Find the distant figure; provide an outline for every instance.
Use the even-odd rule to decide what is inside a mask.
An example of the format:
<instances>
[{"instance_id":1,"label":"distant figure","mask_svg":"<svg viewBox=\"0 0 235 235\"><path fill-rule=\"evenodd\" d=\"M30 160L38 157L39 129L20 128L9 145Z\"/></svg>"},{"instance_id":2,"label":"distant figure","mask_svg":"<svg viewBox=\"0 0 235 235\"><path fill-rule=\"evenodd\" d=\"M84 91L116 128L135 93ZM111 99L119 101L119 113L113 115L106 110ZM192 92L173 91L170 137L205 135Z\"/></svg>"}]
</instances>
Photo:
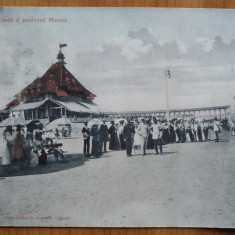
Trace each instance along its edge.
<instances>
[{"instance_id":1,"label":"distant figure","mask_svg":"<svg viewBox=\"0 0 235 235\"><path fill-rule=\"evenodd\" d=\"M205 120L203 120L202 124L202 128L204 136L205 141L208 141L209 139L209 126L207 121Z\"/></svg>"},{"instance_id":2,"label":"distant figure","mask_svg":"<svg viewBox=\"0 0 235 235\"><path fill-rule=\"evenodd\" d=\"M197 122L198 130L197 131L198 141L201 142L202 142L202 131L201 126L199 122Z\"/></svg>"},{"instance_id":3,"label":"distant figure","mask_svg":"<svg viewBox=\"0 0 235 235\"><path fill-rule=\"evenodd\" d=\"M218 122L217 117L214 117L213 128L216 136L216 140L214 141L219 142L219 134L220 130L219 121Z\"/></svg>"},{"instance_id":4,"label":"distant figure","mask_svg":"<svg viewBox=\"0 0 235 235\"><path fill-rule=\"evenodd\" d=\"M94 125L91 127L90 134L93 138L92 139L92 148L91 155L96 157L100 157L101 155L101 148L100 150L101 144L100 146L99 132L98 125Z\"/></svg>"},{"instance_id":5,"label":"distant figure","mask_svg":"<svg viewBox=\"0 0 235 235\"><path fill-rule=\"evenodd\" d=\"M116 133L116 129L114 123L114 121L111 121L111 126L110 126L108 131L110 136L109 147L110 150L115 150L115 143Z\"/></svg>"},{"instance_id":6,"label":"distant figure","mask_svg":"<svg viewBox=\"0 0 235 235\"><path fill-rule=\"evenodd\" d=\"M118 133L118 122L115 126L115 150L119 150L120 148L120 143Z\"/></svg>"},{"instance_id":7,"label":"distant figure","mask_svg":"<svg viewBox=\"0 0 235 235\"><path fill-rule=\"evenodd\" d=\"M123 132L123 136L126 144L126 151L127 157L133 156L132 155L132 147L134 139L133 140L135 132L134 127L131 123L130 119L127 119L128 123L124 126Z\"/></svg>"},{"instance_id":8,"label":"distant figure","mask_svg":"<svg viewBox=\"0 0 235 235\"><path fill-rule=\"evenodd\" d=\"M169 143L170 143L171 138L170 140L169 128L167 120L163 121L161 125L162 131L162 139L164 142L168 144ZM179 134L181 137L180 128L180 123L179 126ZM181 139L182 141L182 138Z\"/></svg>"},{"instance_id":9,"label":"distant figure","mask_svg":"<svg viewBox=\"0 0 235 235\"><path fill-rule=\"evenodd\" d=\"M57 139L60 139L61 138L59 129L57 127L55 130L55 135Z\"/></svg>"},{"instance_id":10,"label":"distant figure","mask_svg":"<svg viewBox=\"0 0 235 235\"><path fill-rule=\"evenodd\" d=\"M190 142L194 142L194 136L193 132L191 128L191 122L189 121L186 125L186 132L187 140Z\"/></svg>"},{"instance_id":11,"label":"distant figure","mask_svg":"<svg viewBox=\"0 0 235 235\"><path fill-rule=\"evenodd\" d=\"M85 121L84 126L82 130L83 138L84 141L83 152L85 156L89 155L90 151L90 131L88 127L87 128L88 123L86 122Z\"/></svg>"},{"instance_id":12,"label":"distant figure","mask_svg":"<svg viewBox=\"0 0 235 235\"><path fill-rule=\"evenodd\" d=\"M178 121L176 121L175 126L175 132L177 136L177 140L178 138L177 143L181 143L182 141L180 129L180 122Z\"/></svg>"},{"instance_id":13,"label":"distant figure","mask_svg":"<svg viewBox=\"0 0 235 235\"><path fill-rule=\"evenodd\" d=\"M140 137L141 147L142 154L143 156L146 155L147 141L148 136L149 132L148 126L147 125L145 121L145 119L141 119L141 123L139 125L137 130Z\"/></svg>"},{"instance_id":14,"label":"distant figure","mask_svg":"<svg viewBox=\"0 0 235 235\"><path fill-rule=\"evenodd\" d=\"M124 121L122 121L124 120L120 121L119 131L118 129L119 133L119 139L120 141L121 149L126 149L126 144L124 140L123 133L124 125Z\"/></svg>"},{"instance_id":15,"label":"distant figure","mask_svg":"<svg viewBox=\"0 0 235 235\"><path fill-rule=\"evenodd\" d=\"M33 131L33 151L37 154L38 154L38 150L42 149L43 140L42 137L42 130L38 128Z\"/></svg>"},{"instance_id":16,"label":"distant figure","mask_svg":"<svg viewBox=\"0 0 235 235\"><path fill-rule=\"evenodd\" d=\"M106 124L105 125L105 120L103 120L103 124L100 125L99 132L100 143L101 149L101 153L104 145L104 152L107 152L106 146L108 138L108 128Z\"/></svg>"},{"instance_id":17,"label":"distant figure","mask_svg":"<svg viewBox=\"0 0 235 235\"><path fill-rule=\"evenodd\" d=\"M163 154L162 147L162 139L161 141L162 133L160 124L158 124L157 119L152 120L154 121L154 122L151 127L152 131L152 137L154 142L155 152L156 150L156 155L159 154L158 150L158 146L159 146L160 154Z\"/></svg>"},{"instance_id":18,"label":"distant figure","mask_svg":"<svg viewBox=\"0 0 235 235\"><path fill-rule=\"evenodd\" d=\"M181 120L180 123L180 134L182 143L186 142L186 136L185 127L184 120Z\"/></svg>"},{"instance_id":19,"label":"distant figure","mask_svg":"<svg viewBox=\"0 0 235 235\"><path fill-rule=\"evenodd\" d=\"M2 159L2 165L6 165L11 164L12 153L13 151L15 141L14 140L15 136L12 129L12 126L7 126L4 132L3 131L3 136L6 141L6 144L5 153Z\"/></svg>"},{"instance_id":20,"label":"distant figure","mask_svg":"<svg viewBox=\"0 0 235 235\"><path fill-rule=\"evenodd\" d=\"M154 142L152 137L152 133L149 131L147 143L147 149L154 149ZM149 129L150 129L151 124L149 119L148 121L147 119L146 124L147 124Z\"/></svg>"},{"instance_id":21,"label":"distant figure","mask_svg":"<svg viewBox=\"0 0 235 235\"><path fill-rule=\"evenodd\" d=\"M176 135L174 129L174 123L175 122L171 121L169 127L170 137L170 141L171 143L175 143L176 141Z\"/></svg>"},{"instance_id":22,"label":"distant figure","mask_svg":"<svg viewBox=\"0 0 235 235\"><path fill-rule=\"evenodd\" d=\"M27 158L26 154L25 153L23 146L25 144L24 137L21 133L21 127L22 126L18 125L16 131L15 142L12 154L12 158L11 161L14 162L22 162L26 160Z\"/></svg>"}]
</instances>

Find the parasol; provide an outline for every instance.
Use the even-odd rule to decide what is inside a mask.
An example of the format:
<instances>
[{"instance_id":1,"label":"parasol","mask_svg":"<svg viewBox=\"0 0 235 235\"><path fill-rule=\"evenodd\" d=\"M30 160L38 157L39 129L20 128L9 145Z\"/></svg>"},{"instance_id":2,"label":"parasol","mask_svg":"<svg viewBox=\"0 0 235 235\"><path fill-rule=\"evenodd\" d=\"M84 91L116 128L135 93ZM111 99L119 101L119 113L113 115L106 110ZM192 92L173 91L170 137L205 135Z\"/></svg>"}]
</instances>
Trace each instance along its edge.
<instances>
[{"instance_id":1,"label":"parasol","mask_svg":"<svg viewBox=\"0 0 235 235\"><path fill-rule=\"evenodd\" d=\"M123 121L125 123L127 123L127 120L123 118L119 118L115 120L115 124L118 124Z\"/></svg>"},{"instance_id":2,"label":"parasol","mask_svg":"<svg viewBox=\"0 0 235 235\"><path fill-rule=\"evenodd\" d=\"M10 117L4 120L0 123L0 127L11 126L21 125L25 125L26 123L26 121L21 117Z\"/></svg>"},{"instance_id":3,"label":"parasol","mask_svg":"<svg viewBox=\"0 0 235 235\"><path fill-rule=\"evenodd\" d=\"M101 125L103 122L99 119L93 119L89 121L88 124L88 128L92 127L94 125Z\"/></svg>"},{"instance_id":4,"label":"parasol","mask_svg":"<svg viewBox=\"0 0 235 235\"><path fill-rule=\"evenodd\" d=\"M70 125L73 123L67 118L64 117L56 119L55 120L49 123L46 127L47 130L49 130L57 128L59 126Z\"/></svg>"}]
</instances>

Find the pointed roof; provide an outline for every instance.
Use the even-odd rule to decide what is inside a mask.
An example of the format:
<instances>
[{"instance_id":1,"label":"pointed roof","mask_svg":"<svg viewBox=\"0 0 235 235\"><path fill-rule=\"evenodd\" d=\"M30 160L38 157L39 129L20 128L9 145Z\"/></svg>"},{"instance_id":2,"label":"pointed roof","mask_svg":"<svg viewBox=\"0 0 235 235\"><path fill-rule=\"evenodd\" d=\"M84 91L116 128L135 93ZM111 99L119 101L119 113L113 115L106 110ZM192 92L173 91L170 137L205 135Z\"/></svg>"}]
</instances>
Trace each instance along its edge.
<instances>
[{"instance_id":1,"label":"pointed roof","mask_svg":"<svg viewBox=\"0 0 235 235\"><path fill-rule=\"evenodd\" d=\"M90 100L93 100L96 95L91 92L84 87L67 69L64 65L65 64L64 60L64 56L60 51L57 57L58 58L58 62L52 65L42 77L36 79L30 84L22 90L17 94L15 96L17 100L21 100L24 98L28 99L31 98L35 98L41 95L41 94L52 93L56 94L59 97L80 96ZM11 102L6 106L12 106L13 103Z\"/></svg>"}]
</instances>

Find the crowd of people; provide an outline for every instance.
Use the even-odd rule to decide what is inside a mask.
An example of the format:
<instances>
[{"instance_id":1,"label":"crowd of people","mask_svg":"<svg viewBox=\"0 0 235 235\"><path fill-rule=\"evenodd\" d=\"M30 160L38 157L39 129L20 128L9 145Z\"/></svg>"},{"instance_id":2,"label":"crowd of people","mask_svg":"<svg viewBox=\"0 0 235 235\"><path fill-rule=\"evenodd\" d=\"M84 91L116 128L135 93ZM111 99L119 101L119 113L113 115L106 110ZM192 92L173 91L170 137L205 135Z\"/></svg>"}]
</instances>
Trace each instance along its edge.
<instances>
[{"instance_id":1,"label":"crowd of people","mask_svg":"<svg viewBox=\"0 0 235 235\"><path fill-rule=\"evenodd\" d=\"M82 130L83 135L85 135L84 144L84 155L88 156L92 155L98 157L102 155L102 152L107 152L107 143L109 140L109 149L112 150L126 149L126 153L128 157L132 155L132 150L140 148L142 155L146 155L146 149L155 149L156 154L164 154L162 146L171 143L199 142L212 140L219 141L219 134L221 131L220 123L215 116L213 121L194 119L184 119L180 118L171 120L154 118L150 119L141 118L133 120L129 119L123 119L118 122L111 121L109 129L104 119L102 125L94 125L89 129L86 122ZM90 135L92 138L92 149L90 154Z\"/></svg>"},{"instance_id":2,"label":"crowd of people","mask_svg":"<svg viewBox=\"0 0 235 235\"><path fill-rule=\"evenodd\" d=\"M158 120L156 117L149 119L145 118L129 119L119 119L112 121L107 126L105 118L102 122L102 124L94 123L90 127L86 121L82 130L82 134L84 142L83 150L84 156L88 157L92 156L96 157L100 157L103 153L107 152L107 146L111 151L120 150L126 150L127 157L130 157L137 149L141 150L141 155L146 155L146 149L153 149L156 154L163 154L163 145L174 143L199 142L212 140L219 141L219 134L221 131L221 124L216 117L211 121L195 119L183 119L181 118L169 120L163 118ZM40 122L36 122L33 129L18 125L13 130L12 126L7 126L3 134L4 139L6 142L6 148L5 153L2 159L2 165L6 165L19 162L29 166L34 166L47 163L47 154L53 153L57 162L59 157L63 160L63 151L54 146L57 138L61 138L56 131L51 129L46 131ZM233 136L235 133L235 123L231 121L230 129ZM46 154L45 145L48 150ZM90 149L90 141L91 143L91 152Z\"/></svg>"},{"instance_id":3,"label":"crowd of people","mask_svg":"<svg viewBox=\"0 0 235 235\"><path fill-rule=\"evenodd\" d=\"M63 156L62 152L56 148L53 148L53 143L56 138L56 134L52 130L44 131L42 124L38 122L34 127L29 130L26 126L18 125L14 127L12 126L7 126L3 133L3 137L6 142L6 145L2 160L2 165L8 165L16 163L21 163L26 165L24 166L35 166L39 164L47 164L47 154L44 146L51 146L51 148L48 148L48 153L53 152L57 160L59 156Z\"/></svg>"}]
</instances>

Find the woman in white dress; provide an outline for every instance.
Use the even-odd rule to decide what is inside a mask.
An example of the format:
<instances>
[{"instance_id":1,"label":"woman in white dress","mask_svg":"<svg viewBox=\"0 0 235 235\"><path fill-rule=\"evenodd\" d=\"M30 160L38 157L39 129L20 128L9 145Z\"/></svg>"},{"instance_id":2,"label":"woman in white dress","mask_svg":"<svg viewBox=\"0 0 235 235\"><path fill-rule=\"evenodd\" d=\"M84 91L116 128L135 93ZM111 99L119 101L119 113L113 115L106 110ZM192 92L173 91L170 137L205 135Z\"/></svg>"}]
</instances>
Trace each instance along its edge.
<instances>
[{"instance_id":1,"label":"woman in white dress","mask_svg":"<svg viewBox=\"0 0 235 235\"><path fill-rule=\"evenodd\" d=\"M138 123L137 121L134 125L135 127L134 142L134 147L137 149L139 149L141 144L141 139L140 135L139 135L137 130L138 128Z\"/></svg>"},{"instance_id":2,"label":"woman in white dress","mask_svg":"<svg viewBox=\"0 0 235 235\"><path fill-rule=\"evenodd\" d=\"M3 136L6 142L6 147L4 155L2 159L2 165L7 165L11 164L11 159L14 146L14 143L15 135L12 129L12 126L7 126L5 132L4 130Z\"/></svg>"}]
</instances>

